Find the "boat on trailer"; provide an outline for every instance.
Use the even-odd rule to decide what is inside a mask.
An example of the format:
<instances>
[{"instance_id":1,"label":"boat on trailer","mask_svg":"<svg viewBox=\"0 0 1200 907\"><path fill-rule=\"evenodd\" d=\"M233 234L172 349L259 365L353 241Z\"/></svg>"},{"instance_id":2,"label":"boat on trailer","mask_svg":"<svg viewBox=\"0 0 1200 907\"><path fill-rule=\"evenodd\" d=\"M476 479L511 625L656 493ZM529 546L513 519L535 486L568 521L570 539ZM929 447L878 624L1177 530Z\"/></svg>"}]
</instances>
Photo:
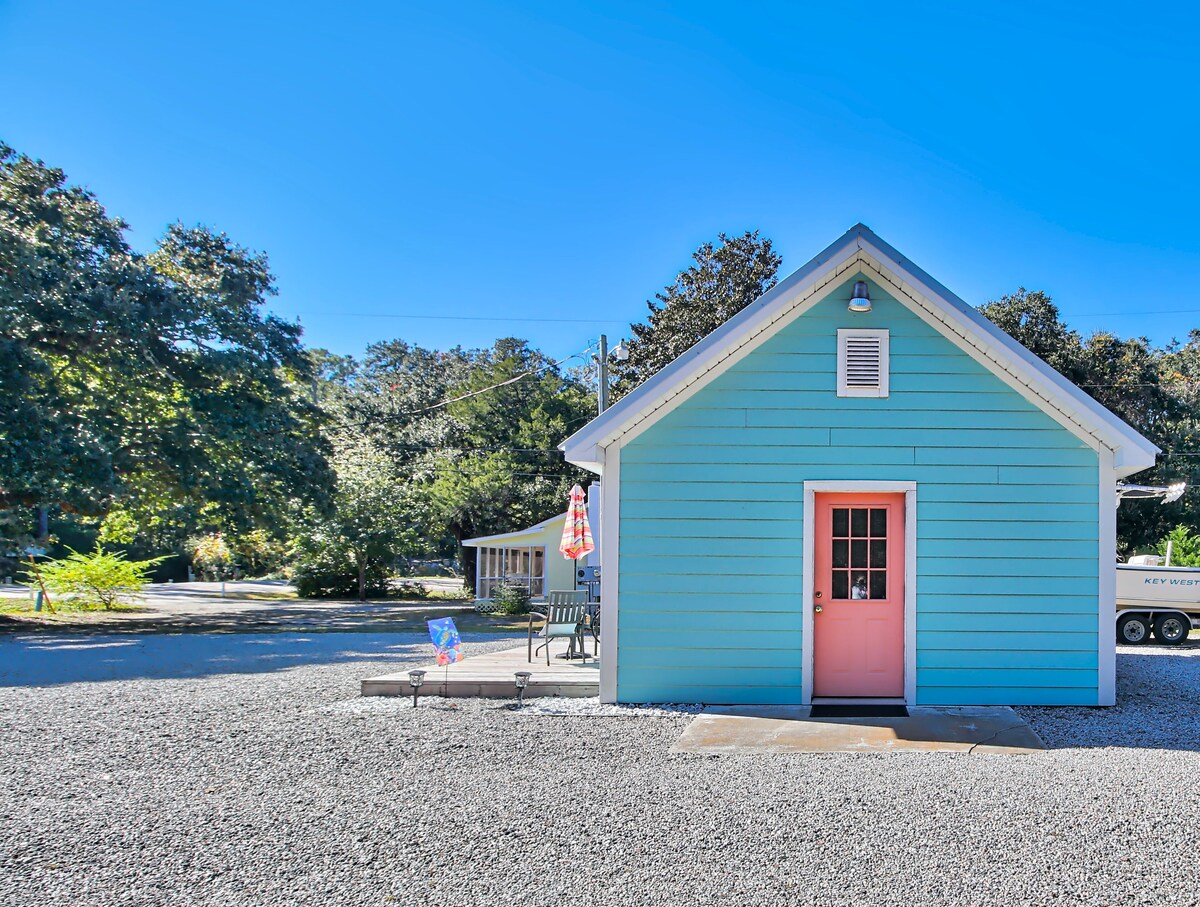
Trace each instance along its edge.
<instances>
[{"instance_id":1,"label":"boat on trailer","mask_svg":"<svg viewBox=\"0 0 1200 907\"><path fill-rule=\"evenodd\" d=\"M1157 642L1167 645L1180 645L1187 641L1191 630L1200 627L1200 568L1170 566L1171 548L1168 544L1166 558L1156 555L1137 555L1116 566L1116 635L1118 644L1141 644L1149 641L1152 635ZM1166 504L1176 500L1184 493L1185 485L1181 483L1165 487L1118 484L1118 501L1157 498Z\"/></svg>"}]
</instances>

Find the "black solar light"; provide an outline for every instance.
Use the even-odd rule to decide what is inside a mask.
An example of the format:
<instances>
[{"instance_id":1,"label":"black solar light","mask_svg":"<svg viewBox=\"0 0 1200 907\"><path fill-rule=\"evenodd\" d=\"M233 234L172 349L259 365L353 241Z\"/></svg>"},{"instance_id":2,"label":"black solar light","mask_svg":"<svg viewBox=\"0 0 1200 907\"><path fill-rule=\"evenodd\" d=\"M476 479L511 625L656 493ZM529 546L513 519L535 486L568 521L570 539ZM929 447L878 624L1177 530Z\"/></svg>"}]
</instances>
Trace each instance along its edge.
<instances>
[{"instance_id":1,"label":"black solar light","mask_svg":"<svg viewBox=\"0 0 1200 907\"><path fill-rule=\"evenodd\" d=\"M517 693L518 706L523 705L523 695L531 676L531 672L525 671L520 671L515 673L515 685Z\"/></svg>"},{"instance_id":2,"label":"black solar light","mask_svg":"<svg viewBox=\"0 0 1200 907\"><path fill-rule=\"evenodd\" d=\"M417 707L418 693L419 689L423 684L426 671L422 670L413 670L409 672L409 682L413 692L413 708Z\"/></svg>"}]
</instances>

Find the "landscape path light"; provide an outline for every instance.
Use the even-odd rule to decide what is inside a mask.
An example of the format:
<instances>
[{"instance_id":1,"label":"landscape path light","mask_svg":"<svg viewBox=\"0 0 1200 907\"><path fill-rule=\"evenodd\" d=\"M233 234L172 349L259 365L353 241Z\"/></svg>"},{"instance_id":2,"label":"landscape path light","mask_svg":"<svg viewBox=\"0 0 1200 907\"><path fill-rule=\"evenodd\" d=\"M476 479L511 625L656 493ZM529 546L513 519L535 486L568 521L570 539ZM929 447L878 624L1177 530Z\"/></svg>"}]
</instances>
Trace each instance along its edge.
<instances>
[{"instance_id":1,"label":"landscape path light","mask_svg":"<svg viewBox=\"0 0 1200 907\"><path fill-rule=\"evenodd\" d=\"M529 680L531 676L531 672L527 671L520 671L515 673L515 684L517 695L518 707L523 706L523 698L524 692L528 685Z\"/></svg>"},{"instance_id":2,"label":"landscape path light","mask_svg":"<svg viewBox=\"0 0 1200 907\"><path fill-rule=\"evenodd\" d=\"M413 692L413 708L417 707L419 689L423 683L426 671L422 670L413 670L409 672L409 682Z\"/></svg>"}]
</instances>

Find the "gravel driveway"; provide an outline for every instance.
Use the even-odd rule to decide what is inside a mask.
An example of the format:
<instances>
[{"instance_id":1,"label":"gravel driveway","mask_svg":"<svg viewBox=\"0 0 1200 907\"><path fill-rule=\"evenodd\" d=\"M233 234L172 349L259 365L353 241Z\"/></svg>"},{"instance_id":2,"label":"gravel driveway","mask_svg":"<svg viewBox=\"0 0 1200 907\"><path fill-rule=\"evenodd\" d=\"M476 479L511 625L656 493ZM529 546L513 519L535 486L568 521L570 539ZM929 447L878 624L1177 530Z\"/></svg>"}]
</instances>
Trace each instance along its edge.
<instances>
[{"instance_id":1,"label":"gravel driveway","mask_svg":"<svg viewBox=\"0 0 1200 907\"><path fill-rule=\"evenodd\" d=\"M249 674L255 663L193 658L183 676L147 677L126 659L121 679L0 688L3 771L0 793L0 905L550 905L998 904L1196 904L1200 899L1196 861L1200 800L1192 786L1200 772L1200 650L1120 650L1120 708L1021 711L1054 750L1028 757L941 754L817 755L713 758L666 753L691 716L659 712L657 717L554 717L512 713L495 701L427 702L414 712L407 700L357 700L360 677L427 659L422 639L322 633L322 645ZM15 685L40 663L29 638L0 638L1 682Z\"/></svg>"}]
</instances>

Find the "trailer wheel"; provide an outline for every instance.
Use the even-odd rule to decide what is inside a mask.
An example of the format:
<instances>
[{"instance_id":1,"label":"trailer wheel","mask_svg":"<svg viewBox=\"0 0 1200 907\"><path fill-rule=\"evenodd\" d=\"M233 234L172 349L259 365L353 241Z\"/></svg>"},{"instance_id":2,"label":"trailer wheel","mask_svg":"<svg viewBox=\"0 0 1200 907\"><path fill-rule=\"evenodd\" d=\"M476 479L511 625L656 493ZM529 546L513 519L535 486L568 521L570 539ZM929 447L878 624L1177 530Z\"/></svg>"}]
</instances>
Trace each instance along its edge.
<instances>
[{"instance_id":1,"label":"trailer wheel","mask_svg":"<svg viewBox=\"0 0 1200 907\"><path fill-rule=\"evenodd\" d=\"M1149 639L1151 630L1149 622L1145 616L1138 614L1128 614L1121 617L1117 623L1117 644L1133 645L1145 643Z\"/></svg>"},{"instance_id":2,"label":"trailer wheel","mask_svg":"<svg viewBox=\"0 0 1200 907\"><path fill-rule=\"evenodd\" d=\"M1179 645L1186 641L1191 631L1190 621L1177 614L1169 613L1158 616L1154 622L1154 635L1158 642L1167 645Z\"/></svg>"}]
</instances>

